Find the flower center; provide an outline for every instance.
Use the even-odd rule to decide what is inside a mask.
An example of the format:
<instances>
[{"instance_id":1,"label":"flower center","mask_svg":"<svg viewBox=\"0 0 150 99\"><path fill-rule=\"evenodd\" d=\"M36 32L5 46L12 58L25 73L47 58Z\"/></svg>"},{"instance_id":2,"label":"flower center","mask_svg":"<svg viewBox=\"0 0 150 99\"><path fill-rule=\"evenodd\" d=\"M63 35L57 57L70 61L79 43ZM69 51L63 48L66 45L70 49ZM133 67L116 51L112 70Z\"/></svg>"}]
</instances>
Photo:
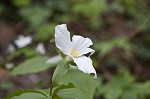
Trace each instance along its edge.
<instances>
[{"instance_id":1,"label":"flower center","mask_svg":"<svg viewBox=\"0 0 150 99\"><path fill-rule=\"evenodd\" d=\"M73 57L77 57L81 55L81 53L79 51L72 49L71 54Z\"/></svg>"}]
</instances>

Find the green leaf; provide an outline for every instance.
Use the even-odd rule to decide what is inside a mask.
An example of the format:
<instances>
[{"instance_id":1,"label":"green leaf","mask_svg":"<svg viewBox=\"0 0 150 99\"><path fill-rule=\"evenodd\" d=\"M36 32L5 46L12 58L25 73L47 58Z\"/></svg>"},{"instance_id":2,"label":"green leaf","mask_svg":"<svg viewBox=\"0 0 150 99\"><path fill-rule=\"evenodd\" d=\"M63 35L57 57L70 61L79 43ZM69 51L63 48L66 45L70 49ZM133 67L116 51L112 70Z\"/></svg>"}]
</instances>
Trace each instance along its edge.
<instances>
[{"instance_id":1,"label":"green leaf","mask_svg":"<svg viewBox=\"0 0 150 99\"><path fill-rule=\"evenodd\" d=\"M40 91L28 89L29 90L19 90L12 93L8 96L7 95L6 99L28 99L26 98L35 99L46 99L46 97L49 97L47 95Z\"/></svg>"},{"instance_id":2,"label":"green leaf","mask_svg":"<svg viewBox=\"0 0 150 99\"><path fill-rule=\"evenodd\" d=\"M68 89L63 89L57 92L57 95L63 99L93 99L89 97L88 96L88 95L84 92L80 90L77 88L66 88Z\"/></svg>"},{"instance_id":3,"label":"green leaf","mask_svg":"<svg viewBox=\"0 0 150 99\"><path fill-rule=\"evenodd\" d=\"M17 66L17 67L13 69L12 74L13 75L25 74L32 73L40 72L45 70L53 66L50 64L46 64L46 62L48 58L49 57L38 56L40 57L36 57L32 59L30 59Z\"/></svg>"},{"instance_id":4,"label":"green leaf","mask_svg":"<svg viewBox=\"0 0 150 99\"><path fill-rule=\"evenodd\" d=\"M58 83L61 84L65 84L70 83L74 84L74 86L87 94L87 96L91 98L92 99L94 95L96 86L96 82L97 83L95 79L89 75L84 73L77 69L69 69L69 70L64 77L62 77L60 82Z\"/></svg>"},{"instance_id":5,"label":"green leaf","mask_svg":"<svg viewBox=\"0 0 150 99\"><path fill-rule=\"evenodd\" d=\"M58 65L55 70L52 78L52 85L57 85L62 77L64 76L69 69L69 64L64 60L62 60Z\"/></svg>"},{"instance_id":6,"label":"green leaf","mask_svg":"<svg viewBox=\"0 0 150 99\"><path fill-rule=\"evenodd\" d=\"M26 98L35 99L46 99L46 97L38 93L24 93L19 96L16 96L10 99L28 99Z\"/></svg>"},{"instance_id":7,"label":"green leaf","mask_svg":"<svg viewBox=\"0 0 150 99\"><path fill-rule=\"evenodd\" d=\"M63 84L58 87L54 89L52 96L52 98L58 97L57 94L57 92L63 89L70 88L75 88L75 86L71 83L70 83L66 85Z\"/></svg>"}]
</instances>

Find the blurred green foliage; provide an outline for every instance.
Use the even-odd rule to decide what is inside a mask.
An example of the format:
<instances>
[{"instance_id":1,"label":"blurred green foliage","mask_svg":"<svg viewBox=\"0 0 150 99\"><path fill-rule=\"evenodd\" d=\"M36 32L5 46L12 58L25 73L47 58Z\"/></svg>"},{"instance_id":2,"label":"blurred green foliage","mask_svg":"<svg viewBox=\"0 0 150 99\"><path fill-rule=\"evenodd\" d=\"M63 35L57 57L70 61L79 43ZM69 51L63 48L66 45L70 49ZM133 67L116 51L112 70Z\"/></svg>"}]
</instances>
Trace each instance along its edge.
<instances>
[{"instance_id":1,"label":"blurred green foliage","mask_svg":"<svg viewBox=\"0 0 150 99\"><path fill-rule=\"evenodd\" d=\"M36 6L27 7L20 9L20 11L19 12L22 17L29 22L29 26L36 28L37 27L42 24L42 23L46 21L46 20L51 14L51 12L47 9L43 7L41 7L34 5Z\"/></svg>"},{"instance_id":2,"label":"blurred green foliage","mask_svg":"<svg viewBox=\"0 0 150 99\"><path fill-rule=\"evenodd\" d=\"M32 0L12 0L13 4L14 4L19 7L27 6L30 5Z\"/></svg>"},{"instance_id":3,"label":"blurred green foliage","mask_svg":"<svg viewBox=\"0 0 150 99\"><path fill-rule=\"evenodd\" d=\"M80 2L74 6L73 11L74 9L74 13L78 13L82 15L91 19L95 19L103 13L108 9L108 5L106 0L87 0L89 1L81 2Z\"/></svg>"},{"instance_id":4,"label":"blurred green foliage","mask_svg":"<svg viewBox=\"0 0 150 99\"><path fill-rule=\"evenodd\" d=\"M114 50L112 49L118 47L124 49L126 53L130 53L128 52L131 51L131 44L125 39L127 38L120 37L119 38L115 38L111 40L104 41L100 41L100 42L95 44L94 47L95 45L95 49L97 49L103 57L104 55L108 54L110 51Z\"/></svg>"},{"instance_id":5,"label":"blurred green foliage","mask_svg":"<svg viewBox=\"0 0 150 99\"><path fill-rule=\"evenodd\" d=\"M103 84L101 84L101 87L99 89L99 94L104 95L105 98L108 99L146 99L150 98L150 83L149 81L144 83L138 83L134 81L136 81L134 76L130 74L127 70L122 69L115 75L116 76L112 78L110 82Z\"/></svg>"},{"instance_id":6,"label":"blurred green foliage","mask_svg":"<svg viewBox=\"0 0 150 99\"><path fill-rule=\"evenodd\" d=\"M12 60L18 57L23 55L28 58L31 58L39 55L34 49L30 48L26 48L28 47L24 48L18 49L17 50L11 53L8 57L9 60Z\"/></svg>"},{"instance_id":7,"label":"blurred green foliage","mask_svg":"<svg viewBox=\"0 0 150 99\"><path fill-rule=\"evenodd\" d=\"M144 61L149 61L150 59L150 52L149 54L150 50L150 38L149 40L150 36L150 33L146 33L145 35L141 35L137 37L138 38L133 41L133 42L136 46L139 58L140 59Z\"/></svg>"}]
</instances>

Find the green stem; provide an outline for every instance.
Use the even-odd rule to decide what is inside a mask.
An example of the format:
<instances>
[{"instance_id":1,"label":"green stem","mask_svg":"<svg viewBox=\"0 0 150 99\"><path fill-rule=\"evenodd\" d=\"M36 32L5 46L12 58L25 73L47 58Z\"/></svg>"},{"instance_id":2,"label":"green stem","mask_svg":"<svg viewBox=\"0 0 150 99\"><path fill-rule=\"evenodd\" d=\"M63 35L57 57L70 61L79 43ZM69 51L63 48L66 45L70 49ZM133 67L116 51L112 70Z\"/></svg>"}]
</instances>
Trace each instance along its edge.
<instances>
[{"instance_id":1,"label":"green stem","mask_svg":"<svg viewBox=\"0 0 150 99\"><path fill-rule=\"evenodd\" d=\"M50 92L49 94L51 97L52 94L53 84L50 88Z\"/></svg>"}]
</instances>

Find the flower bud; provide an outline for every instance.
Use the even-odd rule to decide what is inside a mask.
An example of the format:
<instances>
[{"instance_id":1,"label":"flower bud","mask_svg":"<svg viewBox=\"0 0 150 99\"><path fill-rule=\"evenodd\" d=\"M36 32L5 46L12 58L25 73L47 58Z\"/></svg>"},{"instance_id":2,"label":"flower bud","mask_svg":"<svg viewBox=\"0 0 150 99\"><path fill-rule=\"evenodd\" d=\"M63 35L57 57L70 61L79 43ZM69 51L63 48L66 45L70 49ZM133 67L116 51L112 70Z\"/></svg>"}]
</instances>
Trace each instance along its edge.
<instances>
[{"instance_id":1,"label":"flower bud","mask_svg":"<svg viewBox=\"0 0 150 99\"><path fill-rule=\"evenodd\" d=\"M69 56L67 56L66 59L67 62L72 62L73 60L73 58Z\"/></svg>"}]
</instances>

